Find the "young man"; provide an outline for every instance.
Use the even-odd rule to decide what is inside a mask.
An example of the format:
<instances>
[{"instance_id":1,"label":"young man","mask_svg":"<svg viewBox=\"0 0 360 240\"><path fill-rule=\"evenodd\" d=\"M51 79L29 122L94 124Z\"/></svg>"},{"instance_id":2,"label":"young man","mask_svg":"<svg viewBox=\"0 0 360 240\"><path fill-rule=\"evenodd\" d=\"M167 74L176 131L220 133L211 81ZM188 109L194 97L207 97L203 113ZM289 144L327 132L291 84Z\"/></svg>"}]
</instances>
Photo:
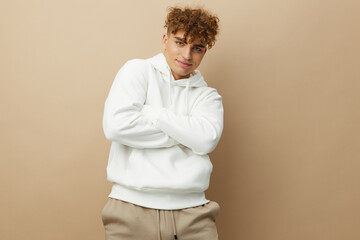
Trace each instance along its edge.
<instances>
[{"instance_id":1,"label":"young man","mask_svg":"<svg viewBox=\"0 0 360 240\"><path fill-rule=\"evenodd\" d=\"M222 98L214 88L208 87L201 74L197 69L207 50L213 46L218 29L218 18L203 9L179 8L170 8L165 25L167 32L162 38L163 52L151 58L144 60L136 59L128 61L119 71L115 79L105 104L103 126L106 138L112 142L107 170L108 180L114 184L108 201L101 213L107 240L155 240L159 239L204 240L218 239L215 219L219 210L218 204L205 198L204 191L208 188L212 165L207 154L213 151L221 137L223 126L223 113Z\"/></svg>"}]
</instances>

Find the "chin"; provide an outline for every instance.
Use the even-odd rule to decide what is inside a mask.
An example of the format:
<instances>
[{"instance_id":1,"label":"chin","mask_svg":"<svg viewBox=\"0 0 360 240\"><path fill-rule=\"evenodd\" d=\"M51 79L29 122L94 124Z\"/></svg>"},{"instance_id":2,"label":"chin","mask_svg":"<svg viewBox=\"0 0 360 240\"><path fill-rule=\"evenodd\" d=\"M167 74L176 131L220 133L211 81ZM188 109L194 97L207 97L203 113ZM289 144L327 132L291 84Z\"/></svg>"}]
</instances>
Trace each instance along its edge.
<instances>
[{"instance_id":1,"label":"chin","mask_svg":"<svg viewBox=\"0 0 360 240\"><path fill-rule=\"evenodd\" d=\"M182 76L184 78L185 78L189 77L190 73L184 73L179 76Z\"/></svg>"},{"instance_id":2,"label":"chin","mask_svg":"<svg viewBox=\"0 0 360 240\"><path fill-rule=\"evenodd\" d=\"M182 71L178 71L176 74L180 76L185 77L190 74L190 73Z\"/></svg>"}]
</instances>

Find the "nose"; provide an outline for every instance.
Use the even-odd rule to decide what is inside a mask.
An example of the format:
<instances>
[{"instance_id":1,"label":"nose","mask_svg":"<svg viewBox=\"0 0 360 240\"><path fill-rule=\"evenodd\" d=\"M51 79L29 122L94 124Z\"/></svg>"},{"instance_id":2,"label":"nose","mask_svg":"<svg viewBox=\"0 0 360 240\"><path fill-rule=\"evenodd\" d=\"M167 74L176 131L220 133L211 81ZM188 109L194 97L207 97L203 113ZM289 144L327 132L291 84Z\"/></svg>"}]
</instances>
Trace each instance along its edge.
<instances>
[{"instance_id":1,"label":"nose","mask_svg":"<svg viewBox=\"0 0 360 240\"><path fill-rule=\"evenodd\" d=\"M183 55L182 53L184 59L189 61L190 59L191 61L191 46L186 46L183 51Z\"/></svg>"}]
</instances>

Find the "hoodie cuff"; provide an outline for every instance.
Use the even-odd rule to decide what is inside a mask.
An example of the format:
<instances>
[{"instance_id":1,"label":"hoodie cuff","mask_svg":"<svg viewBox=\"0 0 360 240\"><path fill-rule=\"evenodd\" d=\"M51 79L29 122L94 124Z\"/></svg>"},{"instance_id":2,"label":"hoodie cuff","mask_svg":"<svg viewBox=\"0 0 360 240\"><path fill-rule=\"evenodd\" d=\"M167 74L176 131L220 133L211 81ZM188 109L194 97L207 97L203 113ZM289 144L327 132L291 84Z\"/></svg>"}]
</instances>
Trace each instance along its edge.
<instances>
[{"instance_id":1,"label":"hoodie cuff","mask_svg":"<svg viewBox=\"0 0 360 240\"><path fill-rule=\"evenodd\" d=\"M141 111L142 114L147 118L156 126L157 121L162 112L163 112L164 108L157 107L150 105L143 105L143 107Z\"/></svg>"}]
</instances>

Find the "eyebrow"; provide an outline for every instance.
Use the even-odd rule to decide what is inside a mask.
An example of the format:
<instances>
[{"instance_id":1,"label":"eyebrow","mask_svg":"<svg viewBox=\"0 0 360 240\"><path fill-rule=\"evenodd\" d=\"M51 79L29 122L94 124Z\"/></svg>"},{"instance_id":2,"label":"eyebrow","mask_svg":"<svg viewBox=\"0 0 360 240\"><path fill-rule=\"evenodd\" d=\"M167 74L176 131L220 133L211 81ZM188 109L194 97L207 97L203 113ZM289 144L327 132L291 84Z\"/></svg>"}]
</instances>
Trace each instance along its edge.
<instances>
[{"instance_id":1,"label":"eyebrow","mask_svg":"<svg viewBox=\"0 0 360 240\"><path fill-rule=\"evenodd\" d=\"M176 39L183 42L187 44L187 42L184 38L176 37L175 36ZM204 48L206 47L202 44L196 44L192 47L197 47Z\"/></svg>"},{"instance_id":2,"label":"eyebrow","mask_svg":"<svg viewBox=\"0 0 360 240\"><path fill-rule=\"evenodd\" d=\"M185 43L187 43L185 39L184 38L176 37L175 36L176 39L181 41Z\"/></svg>"},{"instance_id":3,"label":"eyebrow","mask_svg":"<svg viewBox=\"0 0 360 240\"><path fill-rule=\"evenodd\" d=\"M205 48L205 46L201 44L195 44L193 47Z\"/></svg>"}]
</instances>

